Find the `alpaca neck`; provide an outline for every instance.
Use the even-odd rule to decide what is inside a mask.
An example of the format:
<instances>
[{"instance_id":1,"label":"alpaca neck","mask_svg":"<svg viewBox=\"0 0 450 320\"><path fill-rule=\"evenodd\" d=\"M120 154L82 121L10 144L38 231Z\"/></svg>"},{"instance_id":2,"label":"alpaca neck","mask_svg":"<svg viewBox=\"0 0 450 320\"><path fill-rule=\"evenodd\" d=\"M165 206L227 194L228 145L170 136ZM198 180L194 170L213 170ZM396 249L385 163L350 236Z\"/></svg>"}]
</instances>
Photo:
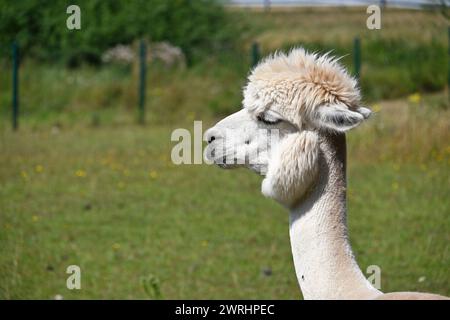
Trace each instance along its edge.
<instances>
[{"instance_id":1,"label":"alpaca neck","mask_svg":"<svg viewBox=\"0 0 450 320\"><path fill-rule=\"evenodd\" d=\"M290 217L290 238L295 268L298 280L305 299L365 299L374 297L380 294L365 278L355 261L348 238L346 220L346 147L344 134L327 134L321 133L320 142L320 166L318 180L314 188L298 206L291 210Z\"/></svg>"}]
</instances>

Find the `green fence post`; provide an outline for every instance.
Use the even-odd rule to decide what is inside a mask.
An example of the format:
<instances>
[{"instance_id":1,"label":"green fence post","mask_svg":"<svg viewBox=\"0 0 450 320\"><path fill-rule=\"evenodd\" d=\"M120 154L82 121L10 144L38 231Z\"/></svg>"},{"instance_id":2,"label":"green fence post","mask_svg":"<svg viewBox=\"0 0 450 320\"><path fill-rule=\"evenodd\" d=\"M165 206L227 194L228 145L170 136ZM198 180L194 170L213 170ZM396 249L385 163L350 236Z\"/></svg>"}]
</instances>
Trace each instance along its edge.
<instances>
[{"instance_id":1,"label":"green fence post","mask_svg":"<svg viewBox=\"0 0 450 320\"><path fill-rule=\"evenodd\" d=\"M355 37L354 40L353 56L354 60L354 69L355 77L356 77L358 81L360 81L361 73L361 46L359 37Z\"/></svg>"},{"instance_id":2,"label":"green fence post","mask_svg":"<svg viewBox=\"0 0 450 320\"><path fill-rule=\"evenodd\" d=\"M146 79L146 59L147 53L146 55L147 50L145 41L141 39L140 43L139 58L140 59L139 64L140 68L139 77L139 123L144 124L145 122L145 101Z\"/></svg>"},{"instance_id":3,"label":"green fence post","mask_svg":"<svg viewBox=\"0 0 450 320\"><path fill-rule=\"evenodd\" d=\"M260 51L259 44L256 42L255 41L252 45L251 51L252 63L252 67L256 66L260 59Z\"/></svg>"},{"instance_id":4,"label":"green fence post","mask_svg":"<svg viewBox=\"0 0 450 320\"><path fill-rule=\"evenodd\" d=\"M447 74L448 72L447 79L447 88L448 100L450 103L450 25L448 28L448 50L447 67Z\"/></svg>"},{"instance_id":5,"label":"green fence post","mask_svg":"<svg viewBox=\"0 0 450 320\"><path fill-rule=\"evenodd\" d=\"M19 90L18 85L18 78L19 56L19 52L18 45L15 40L12 45L12 63L13 61L12 68L13 66L12 75L12 124L13 130L18 130L19 105L18 90Z\"/></svg>"}]
</instances>

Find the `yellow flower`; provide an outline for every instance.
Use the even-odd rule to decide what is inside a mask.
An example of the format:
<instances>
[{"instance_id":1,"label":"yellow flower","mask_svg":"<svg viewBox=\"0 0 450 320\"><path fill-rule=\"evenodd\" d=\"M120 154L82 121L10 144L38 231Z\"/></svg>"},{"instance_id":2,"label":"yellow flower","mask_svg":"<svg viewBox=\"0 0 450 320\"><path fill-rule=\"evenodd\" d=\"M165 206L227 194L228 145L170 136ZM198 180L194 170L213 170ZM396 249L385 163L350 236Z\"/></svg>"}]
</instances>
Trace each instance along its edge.
<instances>
[{"instance_id":1,"label":"yellow flower","mask_svg":"<svg viewBox=\"0 0 450 320\"><path fill-rule=\"evenodd\" d=\"M39 216L35 215L32 216L32 221L35 222L37 222L39 220Z\"/></svg>"},{"instance_id":2,"label":"yellow flower","mask_svg":"<svg viewBox=\"0 0 450 320\"><path fill-rule=\"evenodd\" d=\"M85 171L81 169L80 169L76 171L75 174L77 177L81 177L82 178L86 177L86 171Z\"/></svg>"},{"instance_id":3,"label":"yellow flower","mask_svg":"<svg viewBox=\"0 0 450 320\"><path fill-rule=\"evenodd\" d=\"M118 188L120 189L124 189L125 185L123 182L119 182L117 185Z\"/></svg>"},{"instance_id":4,"label":"yellow flower","mask_svg":"<svg viewBox=\"0 0 450 320\"><path fill-rule=\"evenodd\" d=\"M193 112L189 112L187 115L188 122L189 121L193 121L195 118L195 113Z\"/></svg>"},{"instance_id":5,"label":"yellow flower","mask_svg":"<svg viewBox=\"0 0 450 320\"><path fill-rule=\"evenodd\" d=\"M120 247L121 247L119 243L115 243L112 245L112 249L116 251L120 249Z\"/></svg>"},{"instance_id":6,"label":"yellow flower","mask_svg":"<svg viewBox=\"0 0 450 320\"><path fill-rule=\"evenodd\" d=\"M155 88L151 91L151 94L154 96L162 96L163 94L163 90L159 87L157 87Z\"/></svg>"},{"instance_id":7,"label":"yellow flower","mask_svg":"<svg viewBox=\"0 0 450 320\"><path fill-rule=\"evenodd\" d=\"M44 170L43 166L41 165L36 165L35 170L37 173L42 173Z\"/></svg>"},{"instance_id":8,"label":"yellow flower","mask_svg":"<svg viewBox=\"0 0 450 320\"><path fill-rule=\"evenodd\" d=\"M347 191L347 195L349 198L353 198L353 190L349 189Z\"/></svg>"},{"instance_id":9,"label":"yellow flower","mask_svg":"<svg viewBox=\"0 0 450 320\"><path fill-rule=\"evenodd\" d=\"M203 240L201 243L201 244L203 247L207 247L208 245L208 241L207 240Z\"/></svg>"},{"instance_id":10,"label":"yellow flower","mask_svg":"<svg viewBox=\"0 0 450 320\"><path fill-rule=\"evenodd\" d=\"M392 189L395 191L399 189L399 185L398 182L393 182L392 185Z\"/></svg>"},{"instance_id":11,"label":"yellow flower","mask_svg":"<svg viewBox=\"0 0 450 320\"><path fill-rule=\"evenodd\" d=\"M28 175L25 171L21 171L21 176L24 180L28 180Z\"/></svg>"},{"instance_id":12,"label":"yellow flower","mask_svg":"<svg viewBox=\"0 0 450 320\"><path fill-rule=\"evenodd\" d=\"M151 170L149 173L150 178L152 179L156 179L158 175L156 171L155 170Z\"/></svg>"},{"instance_id":13,"label":"yellow flower","mask_svg":"<svg viewBox=\"0 0 450 320\"><path fill-rule=\"evenodd\" d=\"M381 110L381 106L378 104L374 104L372 107L372 111L375 112L379 112Z\"/></svg>"},{"instance_id":14,"label":"yellow flower","mask_svg":"<svg viewBox=\"0 0 450 320\"><path fill-rule=\"evenodd\" d=\"M421 95L419 93L415 93L411 95L408 98L409 102L413 103L417 103L416 104L420 102L421 100Z\"/></svg>"}]
</instances>

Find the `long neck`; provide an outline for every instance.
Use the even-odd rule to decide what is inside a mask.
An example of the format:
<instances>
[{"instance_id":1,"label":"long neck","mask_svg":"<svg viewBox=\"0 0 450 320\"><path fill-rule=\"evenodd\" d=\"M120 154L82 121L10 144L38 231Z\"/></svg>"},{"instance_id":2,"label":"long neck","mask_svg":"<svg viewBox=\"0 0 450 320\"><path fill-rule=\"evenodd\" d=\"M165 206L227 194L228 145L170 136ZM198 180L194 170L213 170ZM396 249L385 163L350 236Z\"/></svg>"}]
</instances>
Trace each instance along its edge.
<instances>
[{"instance_id":1,"label":"long neck","mask_svg":"<svg viewBox=\"0 0 450 320\"><path fill-rule=\"evenodd\" d=\"M329 134L321 133L320 140L320 160L319 178L314 188L300 205L290 212L290 238L295 268L298 280L305 299L365 299L374 297L380 294L364 277L355 260L348 239L346 219L346 143L344 134Z\"/></svg>"}]
</instances>

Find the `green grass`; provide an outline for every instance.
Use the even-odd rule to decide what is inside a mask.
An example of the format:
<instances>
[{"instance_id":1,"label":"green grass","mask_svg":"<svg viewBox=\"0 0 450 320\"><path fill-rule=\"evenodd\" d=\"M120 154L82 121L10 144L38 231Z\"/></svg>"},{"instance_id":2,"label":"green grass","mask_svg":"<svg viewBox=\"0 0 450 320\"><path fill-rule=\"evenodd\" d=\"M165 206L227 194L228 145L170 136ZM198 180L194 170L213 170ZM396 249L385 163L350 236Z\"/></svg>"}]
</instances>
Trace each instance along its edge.
<instances>
[{"instance_id":1,"label":"green grass","mask_svg":"<svg viewBox=\"0 0 450 320\"><path fill-rule=\"evenodd\" d=\"M0 249L0 298L50 298L58 294L67 299L93 298L240 299L298 299L300 295L293 267L288 236L288 214L279 206L259 193L261 178L245 170L226 171L207 165L173 165L170 160L172 129L181 126L192 130L192 123L187 120L175 125L155 125L142 127L128 124L94 127L83 125L58 129L43 125L37 128L25 125L17 134L4 127L0 139ZM382 289L386 291L417 290L450 295L450 278L448 267L450 262L449 233L450 220L449 179L450 151L448 125L449 111L435 107L447 99L445 95L422 97L420 103L400 101L381 103L375 107L377 114L369 123L349 134L349 224L352 243L362 270L375 263L382 268ZM66 267L72 264L80 265L82 272L82 290L66 290ZM264 268L272 269L272 276L264 276ZM204 129L214 122L209 120L204 123ZM153 290L152 282L160 283Z\"/></svg>"}]
</instances>

